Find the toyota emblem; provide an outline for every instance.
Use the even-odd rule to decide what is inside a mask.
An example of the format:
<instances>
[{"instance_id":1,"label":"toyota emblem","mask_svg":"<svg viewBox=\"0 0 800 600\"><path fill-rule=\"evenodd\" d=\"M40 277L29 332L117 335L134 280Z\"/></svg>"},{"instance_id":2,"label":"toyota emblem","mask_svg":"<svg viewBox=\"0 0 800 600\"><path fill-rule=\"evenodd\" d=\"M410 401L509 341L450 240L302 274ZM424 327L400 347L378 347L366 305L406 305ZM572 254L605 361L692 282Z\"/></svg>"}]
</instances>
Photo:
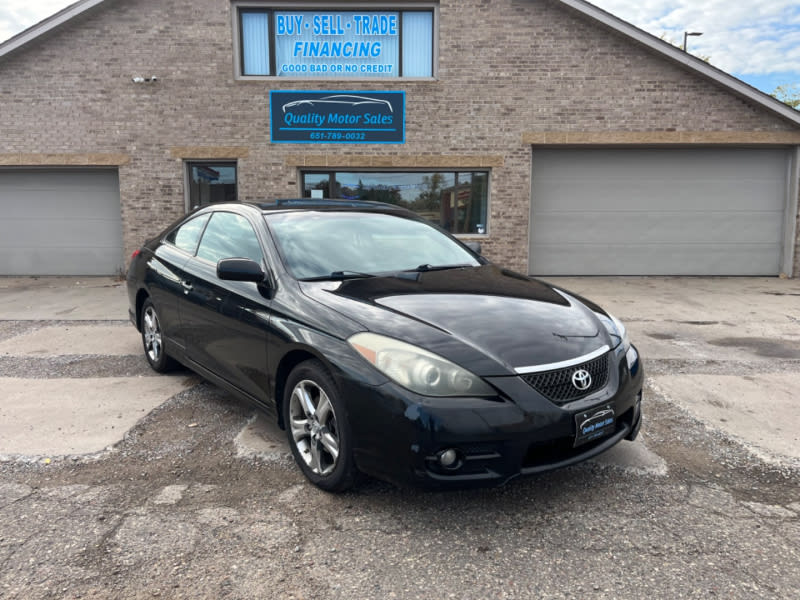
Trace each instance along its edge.
<instances>
[{"instance_id":1,"label":"toyota emblem","mask_svg":"<svg viewBox=\"0 0 800 600\"><path fill-rule=\"evenodd\" d=\"M577 389L581 391L587 390L591 386L592 380L590 373L584 369L578 369L573 373L571 378L573 386Z\"/></svg>"}]
</instances>

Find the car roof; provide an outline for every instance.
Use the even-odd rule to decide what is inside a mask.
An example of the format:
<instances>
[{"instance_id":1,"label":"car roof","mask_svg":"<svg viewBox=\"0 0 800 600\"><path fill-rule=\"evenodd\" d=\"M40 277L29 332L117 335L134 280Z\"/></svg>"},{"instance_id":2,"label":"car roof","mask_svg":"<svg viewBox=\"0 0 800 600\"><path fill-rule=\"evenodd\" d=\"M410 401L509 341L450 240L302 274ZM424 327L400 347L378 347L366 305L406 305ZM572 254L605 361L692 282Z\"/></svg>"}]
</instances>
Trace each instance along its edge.
<instances>
[{"instance_id":1,"label":"car roof","mask_svg":"<svg viewBox=\"0 0 800 600\"><path fill-rule=\"evenodd\" d=\"M251 201L246 203L254 206L263 212L284 211L350 211L391 212L406 215L416 214L400 206L376 201L340 199L287 198L283 199Z\"/></svg>"},{"instance_id":2,"label":"car roof","mask_svg":"<svg viewBox=\"0 0 800 600\"><path fill-rule=\"evenodd\" d=\"M239 202L223 202L213 203L203 206L196 206L186 215L178 221L181 222L196 215L220 211L230 211L234 212L249 211L256 211L265 216L269 214L313 212L331 213L356 212L381 214L422 221L427 221L418 214L401 206L374 201L342 199L328 199L288 198L290 199L258 200Z\"/></svg>"},{"instance_id":3,"label":"car roof","mask_svg":"<svg viewBox=\"0 0 800 600\"><path fill-rule=\"evenodd\" d=\"M401 207L393 204L388 204L384 202L375 202L371 200L350 200L343 198L279 198L274 200L259 200L248 202L265 211L293 209L298 210L339 209L338 208L346 209L379 210L377 211L390 210L406 210Z\"/></svg>"}]
</instances>

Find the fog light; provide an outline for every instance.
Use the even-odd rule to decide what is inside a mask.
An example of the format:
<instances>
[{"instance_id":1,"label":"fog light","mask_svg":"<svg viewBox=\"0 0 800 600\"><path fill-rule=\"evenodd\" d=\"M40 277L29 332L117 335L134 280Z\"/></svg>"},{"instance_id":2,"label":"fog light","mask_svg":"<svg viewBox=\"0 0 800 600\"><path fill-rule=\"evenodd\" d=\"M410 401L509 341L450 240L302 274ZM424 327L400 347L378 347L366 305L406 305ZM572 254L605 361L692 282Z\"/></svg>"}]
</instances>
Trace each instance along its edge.
<instances>
[{"instance_id":1,"label":"fog light","mask_svg":"<svg viewBox=\"0 0 800 600\"><path fill-rule=\"evenodd\" d=\"M445 468L451 468L455 466L459 459L457 450L451 448L438 453L438 459L441 466Z\"/></svg>"}]
</instances>

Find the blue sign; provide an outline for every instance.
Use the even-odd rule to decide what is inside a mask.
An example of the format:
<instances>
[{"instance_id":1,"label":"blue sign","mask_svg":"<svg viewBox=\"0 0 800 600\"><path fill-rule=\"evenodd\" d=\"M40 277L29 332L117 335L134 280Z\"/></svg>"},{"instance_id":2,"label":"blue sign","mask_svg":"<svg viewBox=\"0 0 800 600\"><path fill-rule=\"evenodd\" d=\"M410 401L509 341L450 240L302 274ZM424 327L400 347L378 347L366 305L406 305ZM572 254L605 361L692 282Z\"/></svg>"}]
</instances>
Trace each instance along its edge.
<instances>
[{"instance_id":1,"label":"blue sign","mask_svg":"<svg viewBox=\"0 0 800 600\"><path fill-rule=\"evenodd\" d=\"M398 77L400 56L400 16L398 12L342 11L333 13L310 11L285 12L275 11L275 47L277 75L297 77Z\"/></svg>"},{"instance_id":2,"label":"blue sign","mask_svg":"<svg viewBox=\"0 0 800 600\"><path fill-rule=\"evenodd\" d=\"M271 142L276 143L405 143L405 92L351 91L338 92L270 91L270 112Z\"/></svg>"}]
</instances>

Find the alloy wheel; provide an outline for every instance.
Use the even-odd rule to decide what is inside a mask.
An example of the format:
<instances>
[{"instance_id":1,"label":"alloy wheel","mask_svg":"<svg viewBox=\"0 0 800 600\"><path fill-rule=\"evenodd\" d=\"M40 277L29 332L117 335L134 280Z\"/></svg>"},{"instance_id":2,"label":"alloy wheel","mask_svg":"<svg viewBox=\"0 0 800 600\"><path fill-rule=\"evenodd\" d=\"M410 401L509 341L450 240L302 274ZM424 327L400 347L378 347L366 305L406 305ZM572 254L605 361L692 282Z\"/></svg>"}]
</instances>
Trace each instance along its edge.
<instances>
[{"instance_id":1,"label":"alloy wheel","mask_svg":"<svg viewBox=\"0 0 800 600\"><path fill-rule=\"evenodd\" d=\"M339 455L340 441L335 412L332 404L328 396L321 387L311 380L302 380L295 385L289 401L289 417L292 438L301 458L312 472L320 476L325 476L333 472L336 467Z\"/></svg>"},{"instance_id":2,"label":"alloy wheel","mask_svg":"<svg viewBox=\"0 0 800 600\"><path fill-rule=\"evenodd\" d=\"M143 325L142 332L145 346L145 350L151 363L158 363L161 357L162 349L162 339L160 325L156 312L152 305L146 308L143 315Z\"/></svg>"}]
</instances>

